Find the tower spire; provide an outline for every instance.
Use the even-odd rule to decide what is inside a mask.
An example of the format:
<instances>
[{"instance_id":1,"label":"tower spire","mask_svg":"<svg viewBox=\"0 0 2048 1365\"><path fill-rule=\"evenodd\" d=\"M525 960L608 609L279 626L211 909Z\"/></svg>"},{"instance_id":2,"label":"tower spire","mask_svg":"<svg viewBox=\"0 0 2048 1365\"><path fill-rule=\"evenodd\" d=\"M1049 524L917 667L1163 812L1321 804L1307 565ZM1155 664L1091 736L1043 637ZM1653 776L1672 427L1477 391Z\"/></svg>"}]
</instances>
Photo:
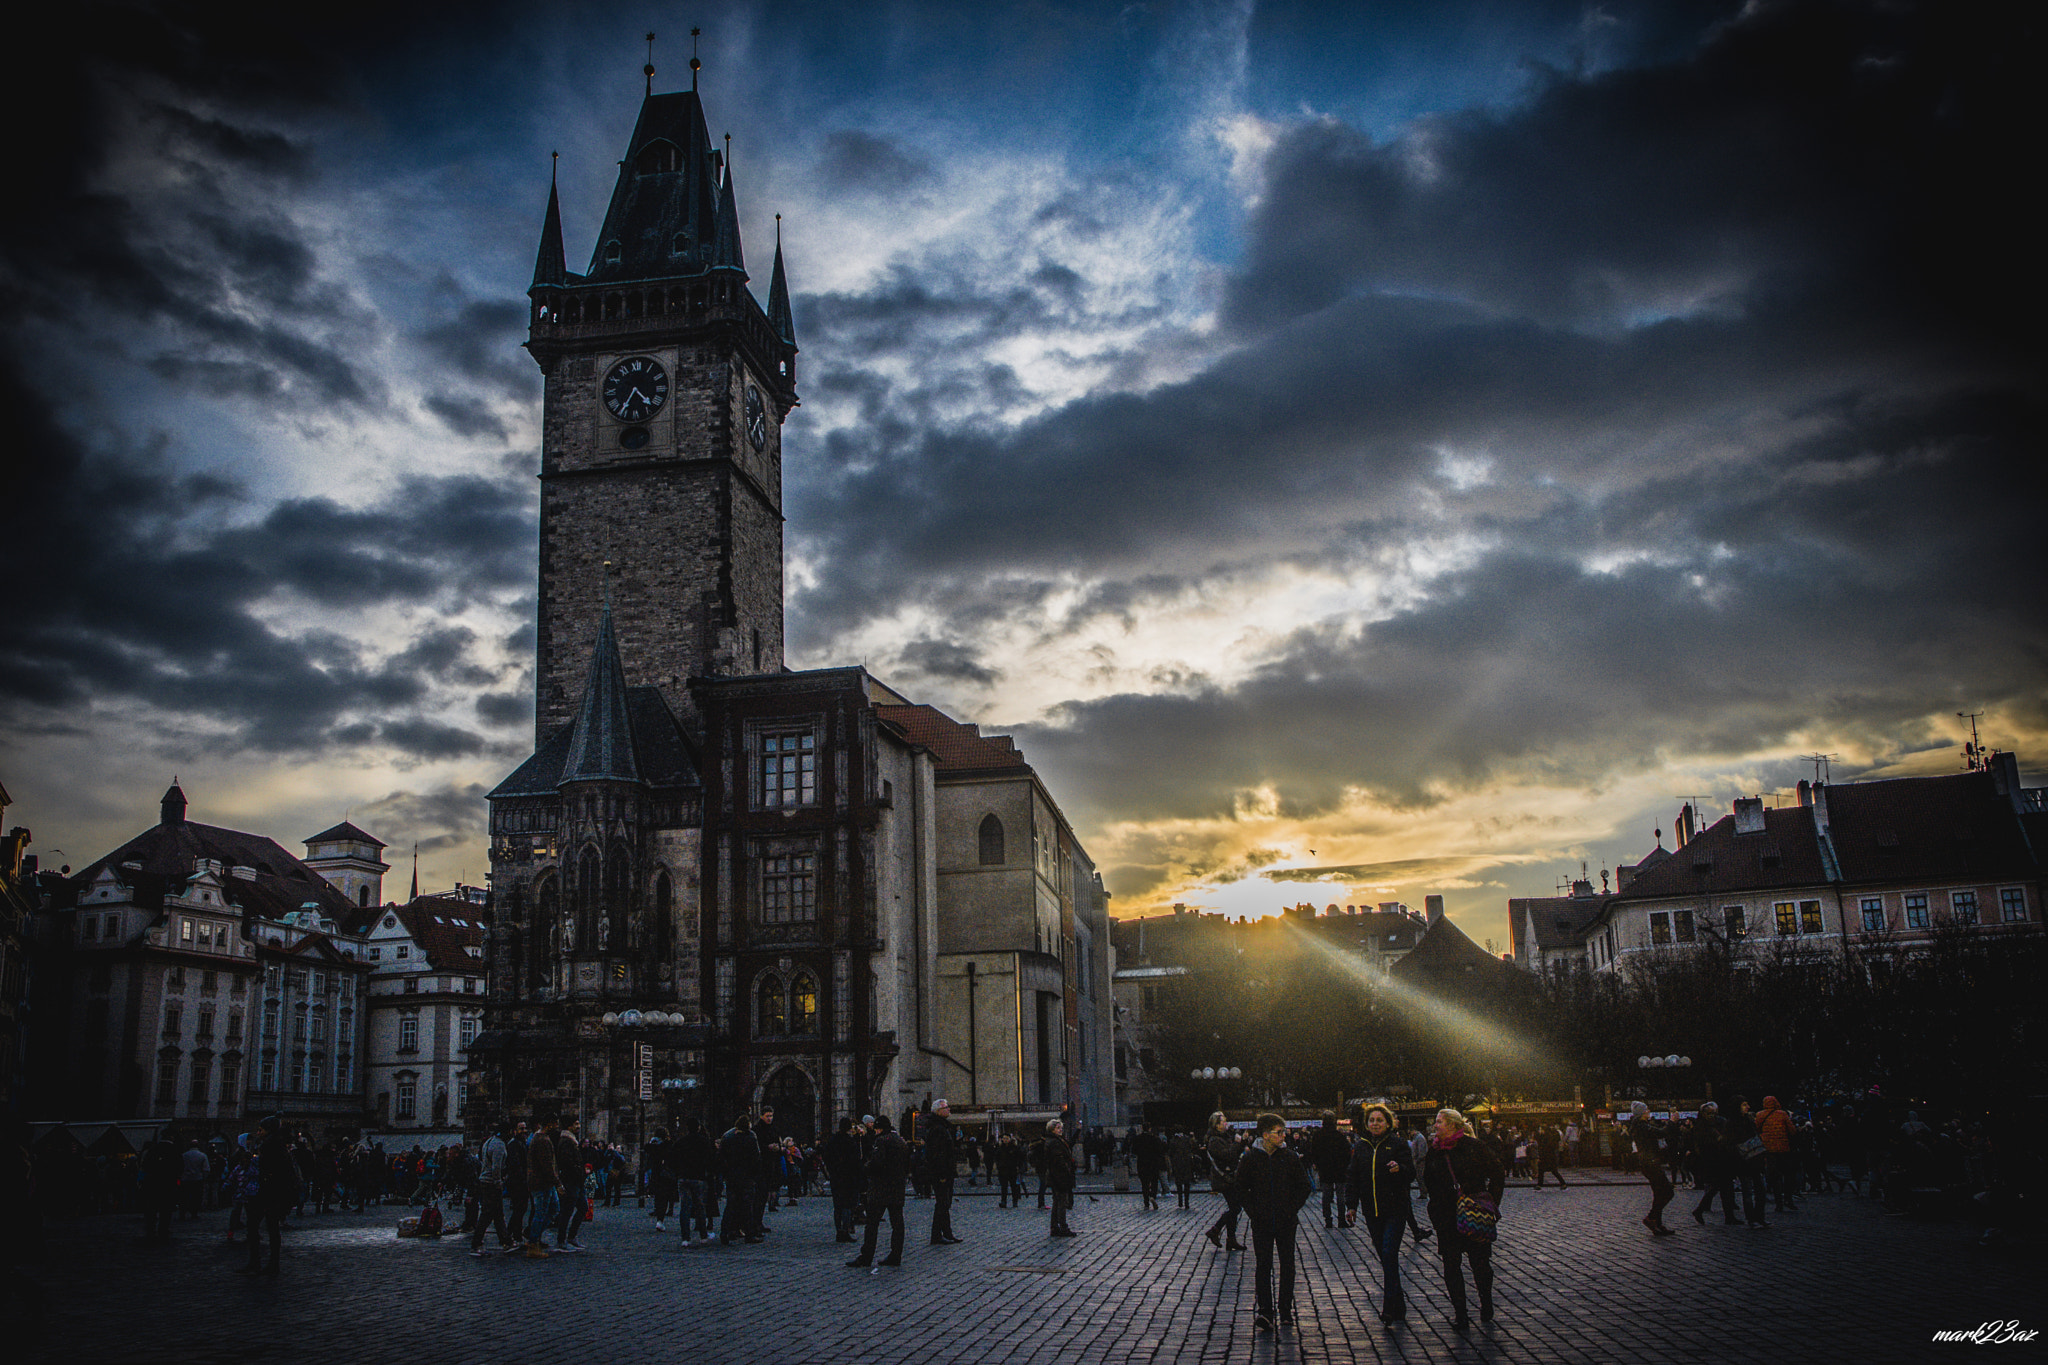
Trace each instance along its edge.
<instances>
[{"instance_id":1,"label":"tower spire","mask_svg":"<svg viewBox=\"0 0 2048 1365\"><path fill-rule=\"evenodd\" d=\"M692 56L689 63L692 83L691 89L694 94L698 89L698 75L702 65L698 53L698 42L702 29L693 27L691 31L692 43Z\"/></svg>"},{"instance_id":2,"label":"tower spire","mask_svg":"<svg viewBox=\"0 0 2048 1365\"><path fill-rule=\"evenodd\" d=\"M564 285L567 277L560 214L556 171L560 157L557 151L552 153L550 190L531 288Z\"/></svg>"},{"instance_id":3,"label":"tower spire","mask_svg":"<svg viewBox=\"0 0 2048 1365\"><path fill-rule=\"evenodd\" d=\"M652 79L655 72L655 67L652 60L653 46L657 34L651 31L646 34L646 40L648 49L647 60L643 69L646 82L646 95L651 98L652 92Z\"/></svg>"},{"instance_id":4,"label":"tower spire","mask_svg":"<svg viewBox=\"0 0 2048 1365\"><path fill-rule=\"evenodd\" d=\"M781 228L782 216L778 213L776 217L776 245L769 292L768 315L770 323L783 342L794 347L793 323L791 315L781 242Z\"/></svg>"},{"instance_id":5,"label":"tower spire","mask_svg":"<svg viewBox=\"0 0 2048 1365\"><path fill-rule=\"evenodd\" d=\"M712 269L732 269L745 276L730 151L731 136L728 132L725 136L726 152L722 192L719 197L716 232L710 265Z\"/></svg>"}]
</instances>

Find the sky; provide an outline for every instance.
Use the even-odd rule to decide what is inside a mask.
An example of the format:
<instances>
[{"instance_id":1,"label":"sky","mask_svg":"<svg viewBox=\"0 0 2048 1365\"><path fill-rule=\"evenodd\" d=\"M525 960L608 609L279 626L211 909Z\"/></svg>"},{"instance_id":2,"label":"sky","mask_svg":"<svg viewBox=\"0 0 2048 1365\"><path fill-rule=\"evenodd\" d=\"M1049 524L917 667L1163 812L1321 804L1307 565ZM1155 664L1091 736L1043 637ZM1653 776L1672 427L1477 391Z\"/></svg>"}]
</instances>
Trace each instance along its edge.
<instances>
[{"instance_id":1,"label":"sky","mask_svg":"<svg viewBox=\"0 0 2048 1365\"><path fill-rule=\"evenodd\" d=\"M1823 756L1832 781L1960 770L1968 720L2040 785L2048 728L2040 498L2042 247L2023 186L2038 178L2040 15L2024 5L1879 3L995 4L364 4L312 16L200 3L78 4L6 94L20 204L0 220L0 582L0 776L45 865L84 865L148 825L174 776L199 820L297 841L346 817L387 841L400 895L415 843L424 887L484 880L486 792L531 750L540 380L519 346L549 170L558 165L571 268L586 260L642 96L650 30L657 90L684 88L694 24L714 138L727 133L753 286L763 299L780 214L803 382L784 435L789 664L860 664L904 693L1018 740L1101 868L1119 916L1183 904L1234 914L1441 896L1468 933L1505 942L1505 903L1666 846L1679 805L1786 794Z\"/></svg>"}]
</instances>

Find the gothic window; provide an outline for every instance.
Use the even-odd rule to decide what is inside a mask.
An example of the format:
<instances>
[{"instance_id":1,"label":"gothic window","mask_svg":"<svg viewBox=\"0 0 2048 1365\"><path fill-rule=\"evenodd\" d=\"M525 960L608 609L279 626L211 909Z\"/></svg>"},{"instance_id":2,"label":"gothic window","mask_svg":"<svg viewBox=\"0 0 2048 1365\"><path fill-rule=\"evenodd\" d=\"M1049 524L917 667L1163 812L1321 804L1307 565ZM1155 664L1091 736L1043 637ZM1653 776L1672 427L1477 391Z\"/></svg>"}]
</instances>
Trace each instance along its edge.
<instances>
[{"instance_id":1,"label":"gothic window","mask_svg":"<svg viewBox=\"0 0 2048 1365\"><path fill-rule=\"evenodd\" d=\"M765 808L791 807L813 804L816 799L816 759L814 730L805 730L765 734L761 736L759 805Z\"/></svg>"},{"instance_id":2,"label":"gothic window","mask_svg":"<svg viewBox=\"0 0 2048 1365\"><path fill-rule=\"evenodd\" d=\"M760 918L766 924L810 923L816 919L816 852L809 849L770 848L760 855Z\"/></svg>"},{"instance_id":3,"label":"gothic window","mask_svg":"<svg viewBox=\"0 0 2048 1365\"><path fill-rule=\"evenodd\" d=\"M616 843L610 848L606 869L606 901L604 913L610 924L609 943L604 945L615 951L625 947L624 935L626 911L631 897L631 890L628 883L630 862L625 845Z\"/></svg>"},{"instance_id":4,"label":"gothic window","mask_svg":"<svg viewBox=\"0 0 2048 1365\"><path fill-rule=\"evenodd\" d=\"M1004 831L1001 821L991 812L981 821L979 829L979 863L985 866L1000 865L1005 862L1004 845Z\"/></svg>"},{"instance_id":5,"label":"gothic window","mask_svg":"<svg viewBox=\"0 0 2048 1365\"><path fill-rule=\"evenodd\" d=\"M680 149L674 144L663 140L656 140L643 148L636 161L636 172L641 175L673 172L681 169L682 161Z\"/></svg>"},{"instance_id":6,"label":"gothic window","mask_svg":"<svg viewBox=\"0 0 2048 1365\"><path fill-rule=\"evenodd\" d=\"M777 1036L788 1032L788 1019L783 979L772 973L763 978L758 989L758 1022L757 1033L762 1036Z\"/></svg>"},{"instance_id":7,"label":"gothic window","mask_svg":"<svg viewBox=\"0 0 2048 1365\"><path fill-rule=\"evenodd\" d=\"M814 977L807 972L799 972L794 979L790 989L789 1032L805 1034L816 1032L818 1023L817 985Z\"/></svg>"}]
</instances>

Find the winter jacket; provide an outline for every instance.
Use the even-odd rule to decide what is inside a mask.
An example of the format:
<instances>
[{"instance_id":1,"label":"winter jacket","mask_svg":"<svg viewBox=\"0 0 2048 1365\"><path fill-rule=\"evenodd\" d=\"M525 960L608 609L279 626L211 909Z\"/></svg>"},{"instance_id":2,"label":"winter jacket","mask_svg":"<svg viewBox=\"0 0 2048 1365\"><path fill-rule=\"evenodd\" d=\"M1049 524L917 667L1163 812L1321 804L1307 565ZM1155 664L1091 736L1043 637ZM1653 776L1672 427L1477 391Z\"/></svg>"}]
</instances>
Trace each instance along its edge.
<instances>
[{"instance_id":1,"label":"winter jacket","mask_svg":"<svg viewBox=\"0 0 2048 1365\"><path fill-rule=\"evenodd\" d=\"M530 1137L527 1144L527 1182L529 1190L536 1194L560 1185L560 1174L557 1167L556 1146L552 1138L545 1132L537 1132Z\"/></svg>"},{"instance_id":2,"label":"winter jacket","mask_svg":"<svg viewBox=\"0 0 2048 1365\"><path fill-rule=\"evenodd\" d=\"M1334 1121L1327 1121L1314 1135L1311 1150L1316 1173L1324 1183L1333 1183L1344 1180L1351 1158L1351 1141L1335 1126Z\"/></svg>"},{"instance_id":3,"label":"winter jacket","mask_svg":"<svg viewBox=\"0 0 2048 1365\"><path fill-rule=\"evenodd\" d=\"M1269 1153L1262 1142L1255 1142L1243 1155L1232 1178L1245 1211L1255 1227L1288 1230L1297 1223L1301 1206L1309 1196L1312 1187L1306 1168L1298 1156L1285 1144Z\"/></svg>"},{"instance_id":4,"label":"winter jacket","mask_svg":"<svg viewBox=\"0 0 2048 1365\"><path fill-rule=\"evenodd\" d=\"M1774 1153L1788 1153L1792 1152L1795 1124L1789 1112L1779 1106L1774 1096L1766 1096L1755 1118L1758 1133L1767 1151Z\"/></svg>"},{"instance_id":5,"label":"winter jacket","mask_svg":"<svg viewBox=\"0 0 2048 1365\"><path fill-rule=\"evenodd\" d=\"M1239 1149L1234 1136L1227 1131L1217 1132L1212 1130L1205 1139L1204 1148L1211 1165L1212 1188L1219 1193L1225 1193L1232 1184L1239 1161Z\"/></svg>"},{"instance_id":6,"label":"winter jacket","mask_svg":"<svg viewBox=\"0 0 2048 1365\"><path fill-rule=\"evenodd\" d=\"M1390 1132L1378 1139L1366 1134L1355 1143L1346 1176L1348 1195L1373 1216L1399 1215L1405 1218L1409 1208L1409 1186L1414 1177L1414 1161L1408 1143ZM1392 1172L1387 1169L1389 1162L1397 1167Z\"/></svg>"},{"instance_id":7,"label":"winter jacket","mask_svg":"<svg viewBox=\"0 0 2048 1365\"><path fill-rule=\"evenodd\" d=\"M1460 1192L1470 1195L1485 1193L1498 1205L1504 1191L1505 1174L1499 1161L1490 1148L1467 1133L1461 1135L1453 1147L1446 1149L1431 1143L1423 1167L1423 1183L1427 1193L1429 1215L1441 1236L1455 1229L1456 1202Z\"/></svg>"},{"instance_id":8,"label":"winter jacket","mask_svg":"<svg viewBox=\"0 0 2048 1365\"><path fill-rule=\"evenodd\" d=\"M901 1135L892 1131L877 1135L867 1160L865 1170L868 1198L872 1204L883 1206L901 1202L904 1197L904 1185L910 1174L910 1149Z\"/></svg>"},{"instance_id":9,"label":"winter jacket","mask_svg":"<svg viewBox=\"0 0 2048 1365\"><path fill-rule=\"evenodd\" d=\"M1054 1191L1071 1193L1076 1187L1076 1162L1069 1144L1061 1137L1049 1135L1044 1143L1044 1157L1047 1188Z\"/></svg>"}]
</instances>

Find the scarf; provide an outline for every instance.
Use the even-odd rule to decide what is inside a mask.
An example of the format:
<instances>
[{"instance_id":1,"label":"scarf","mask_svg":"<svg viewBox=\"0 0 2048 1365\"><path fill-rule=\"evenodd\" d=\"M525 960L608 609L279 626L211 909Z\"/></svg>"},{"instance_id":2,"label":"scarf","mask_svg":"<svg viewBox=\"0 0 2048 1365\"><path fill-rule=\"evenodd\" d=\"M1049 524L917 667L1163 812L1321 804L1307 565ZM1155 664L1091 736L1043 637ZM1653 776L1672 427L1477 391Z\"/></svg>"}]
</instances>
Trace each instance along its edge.
<instances>
[{"instance_id":1,"label":"scarf","mask_svg":"<svg viewBox=\"0 0 2048 1365\"><path fill-rule=\"evenodd\" d=\"M1465 1135L1462 1131L1454 1134L1447 1140L1439 1136L1432 1136L1430 1145L1435 1149L1447 1151L1455 1147Z\"/></svg>"}]
</instances>

